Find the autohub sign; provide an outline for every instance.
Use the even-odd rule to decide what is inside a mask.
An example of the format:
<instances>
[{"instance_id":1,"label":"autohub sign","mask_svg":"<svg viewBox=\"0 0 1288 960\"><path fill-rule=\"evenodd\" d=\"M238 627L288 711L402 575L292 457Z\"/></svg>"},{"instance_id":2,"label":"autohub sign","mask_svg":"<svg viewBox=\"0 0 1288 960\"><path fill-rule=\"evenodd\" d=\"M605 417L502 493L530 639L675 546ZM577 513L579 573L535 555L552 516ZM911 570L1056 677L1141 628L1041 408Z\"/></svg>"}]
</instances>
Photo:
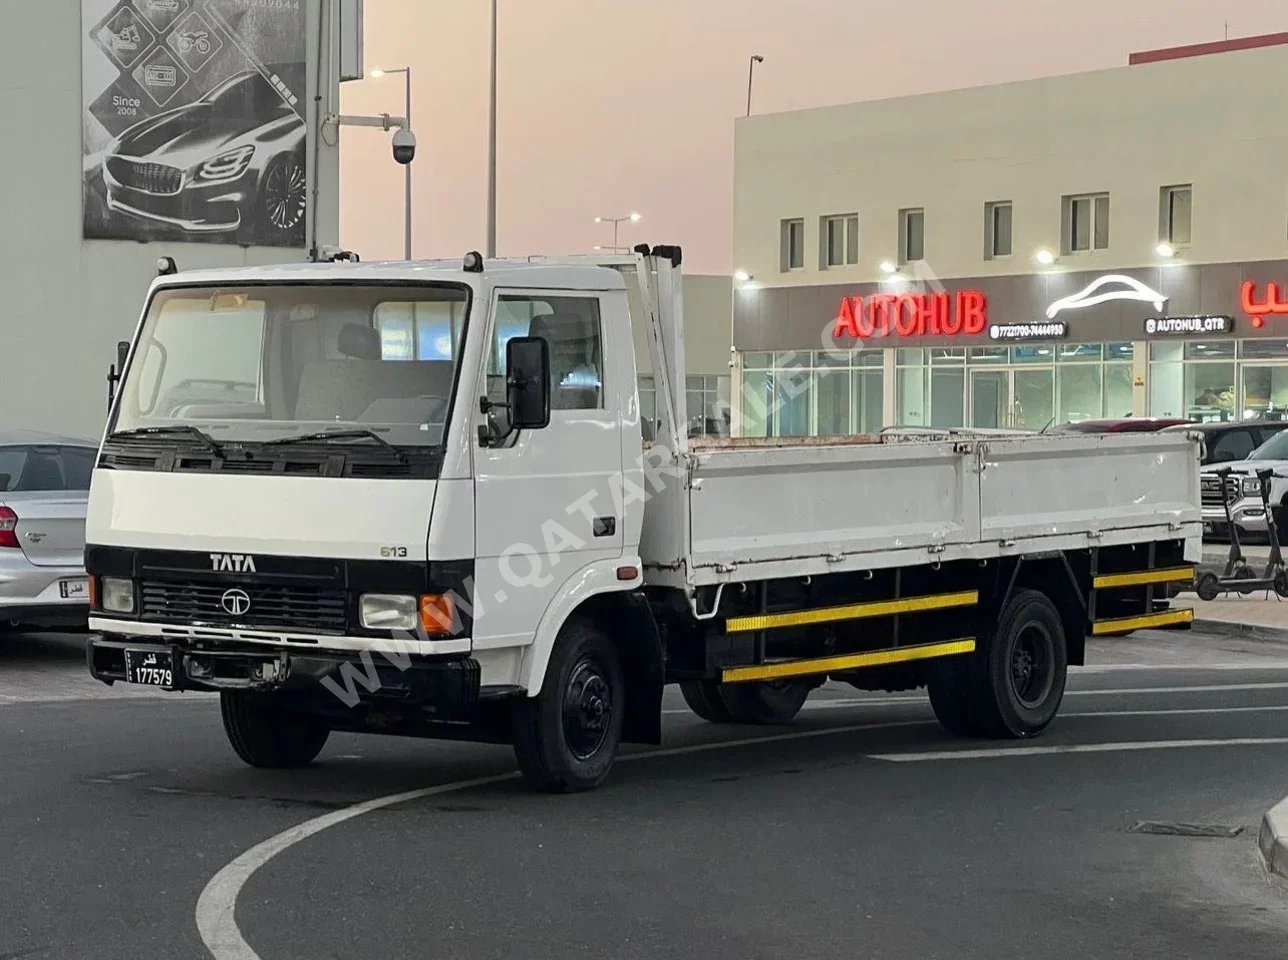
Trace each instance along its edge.
<instances>
[{"instance_id":1,"label":"autohub sign","mask_svg":"<svg viewBox=\"0 0 1288 960\"><path fill-rule=\"evenodd\" d=\"M987 325L987 299L983 293L975 290L966 290L953 293L904 293L846 297L841 301L832 332L833 340L896 337L952 336L974 336L983 333Z\"/></svg>"}]
</instances>

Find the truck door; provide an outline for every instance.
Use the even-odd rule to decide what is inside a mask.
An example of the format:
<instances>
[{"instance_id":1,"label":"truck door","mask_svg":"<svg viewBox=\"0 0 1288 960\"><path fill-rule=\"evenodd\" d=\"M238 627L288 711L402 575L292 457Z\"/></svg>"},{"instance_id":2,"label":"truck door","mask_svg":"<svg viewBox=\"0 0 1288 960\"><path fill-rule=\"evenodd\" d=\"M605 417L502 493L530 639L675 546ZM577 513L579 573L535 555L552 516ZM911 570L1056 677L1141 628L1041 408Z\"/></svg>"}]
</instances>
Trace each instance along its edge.
<instances>
[{"instance_id":1,"label":"truck door","mask_svg":"<svg viewBox=\"0 0 1288 960\"><path fill-rule=\"evenodd\" d=\"M620 405L623 397L633 396L633 385L615 383L617 365L605 361L617 349L629 349L629 343L615 344L605 337L600 298L596 293L497 291L491 310L490 352L486 373L489 400L505 401L505 344L514 336L540 336L548 342L551 364L551 418L546 429L525 431L496 446L475 447L476 544L474 649L529 645L543 613L568 582L592 563L620 559L623 549L623 518L617 516L610 479L621 471ZM505 410L493 410L494 428L503 433L508 426Z\"/></svg>"}]
</instances>

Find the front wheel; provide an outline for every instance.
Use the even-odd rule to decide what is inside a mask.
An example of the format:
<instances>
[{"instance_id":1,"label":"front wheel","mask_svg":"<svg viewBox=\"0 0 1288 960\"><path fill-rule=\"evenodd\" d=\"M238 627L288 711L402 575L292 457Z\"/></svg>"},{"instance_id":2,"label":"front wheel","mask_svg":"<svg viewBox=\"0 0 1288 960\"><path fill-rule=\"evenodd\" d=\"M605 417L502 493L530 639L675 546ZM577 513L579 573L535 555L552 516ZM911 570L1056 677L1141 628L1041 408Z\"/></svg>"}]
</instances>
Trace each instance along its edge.
<instances>
[{"instance_id":1,"label":"front wheel","mask_svg":"<svg viewBox=\"0 0 1288 960\"><path fill-rule=\"evenodd\" d=\"M222 719L228 739L238 757L251 766L275 769L288 769L306 766L317 757L329 737L329 728L317 718L301 711L291 710L275 695L241 691L222 691L220 695Z\"/></svg>"},{"instance_id":2,"label":"front wheel","mask_svg":"<svg viewBox=\"0 0 1288 960\"><path fill-rule=\"evenodd\" d=\"M1220 580L1217 575L1210 570L1200 575L1195 588L1197 594L1202 601L1215 601L1221 592Z\"/></svg>"},{"instance_id":3,"label":"front wheel","mask_svg":"<svg viewBox=\"0 0 1288 960\"><path fill-rule=\"evenodd\" d=\"M623 675L615 644L590 620L579 617L566 624L557 639L540 693L516 703L513 715L513 738L515 754L524 779L537 789L554 794L592 790L606 779L615 761L621 735L626 698Z\"/></svg>"},{"instance_id":4,"label":"front wheel","mask_svg":"<svg viewBox=\"0 0 1288 960\"><path fill-rule=\"evenodd\" d=\"M260 203L263 229L275 236L289 236L302 229L307 211L307 177L303 159L295 154L283 154L274 158L269 164L263 176L260 188Z\"/></svg>"}]
</instances>

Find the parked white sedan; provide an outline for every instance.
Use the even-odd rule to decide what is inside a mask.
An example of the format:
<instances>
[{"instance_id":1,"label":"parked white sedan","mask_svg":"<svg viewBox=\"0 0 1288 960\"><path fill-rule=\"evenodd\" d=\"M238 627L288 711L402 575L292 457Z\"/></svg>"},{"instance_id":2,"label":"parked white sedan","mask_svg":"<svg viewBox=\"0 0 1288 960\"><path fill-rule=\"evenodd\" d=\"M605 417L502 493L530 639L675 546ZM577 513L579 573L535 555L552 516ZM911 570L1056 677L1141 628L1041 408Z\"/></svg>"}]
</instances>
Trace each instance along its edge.
<instances>
[{"instance_id":1,"label":"parked white sedan","mask_svg":"<svg viewBox=\"0 0 1288 960\"><path fill-rule=\"evenodd\" d=\"M24 624L83 625L88 617L89 587L83 564L85 516L89 484L98 445L92 440L28 431L0 431L0 632Z\"/></svg>"}]
</instances>

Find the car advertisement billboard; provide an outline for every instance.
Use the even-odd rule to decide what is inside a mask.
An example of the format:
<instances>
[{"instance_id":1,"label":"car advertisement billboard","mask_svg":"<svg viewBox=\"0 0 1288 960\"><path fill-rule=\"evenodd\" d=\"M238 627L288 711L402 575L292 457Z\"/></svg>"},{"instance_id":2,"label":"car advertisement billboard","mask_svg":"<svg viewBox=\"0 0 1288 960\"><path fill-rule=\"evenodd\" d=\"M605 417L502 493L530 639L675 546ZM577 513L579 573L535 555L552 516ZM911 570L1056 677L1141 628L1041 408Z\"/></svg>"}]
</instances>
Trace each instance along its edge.
<instances>
[{"instance_id":1,"label":"car advertisement billboard","mask_svg":"<svg viewBox=\"0 0 1288 960\"><path fill-rule=\"evenodd\" d=\"M307 203L305 0L82 0L83 42L83 232L86 239L154 240L304 247Z\"/></svg>"}]
</instances>

